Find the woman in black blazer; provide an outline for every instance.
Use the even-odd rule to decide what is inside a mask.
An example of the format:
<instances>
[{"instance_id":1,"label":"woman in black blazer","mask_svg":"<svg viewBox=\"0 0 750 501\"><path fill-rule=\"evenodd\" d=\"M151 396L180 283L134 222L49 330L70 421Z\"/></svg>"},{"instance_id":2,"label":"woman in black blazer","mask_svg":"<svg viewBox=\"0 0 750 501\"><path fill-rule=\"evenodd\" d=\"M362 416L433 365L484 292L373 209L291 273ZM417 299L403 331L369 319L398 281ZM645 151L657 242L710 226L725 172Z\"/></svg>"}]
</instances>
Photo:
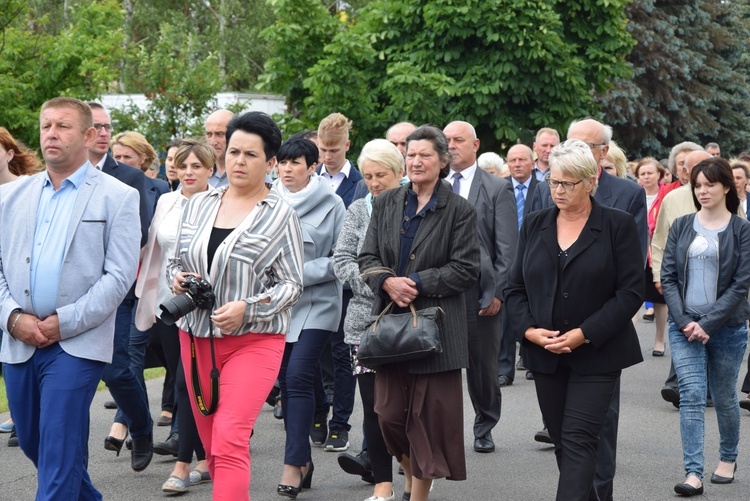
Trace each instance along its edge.
<instances>
[{"instance_id":1,"label":"woman in black blazer","mask_svg":"<svg viewBox=\"0 0 750 501\"><path fill-rule=\"evenodd\" d=\"M438 178L450 159L446 138L438 128L422 125L407 137L407 172L411 181L408 185L381 194L374 201L371 219L358 260L361 272L380 266L390 267L397 275L383 274L371 275L365 278L376 297L372 313L379 314L391 300L403 309L413 303L417 310L437 306L443 309L440 332L443 352L421 360L378 367L375 383L375 407L387 447L404 468L406 479L404 499L427 500L432 480L437 478L466 479L464 449L461 369L468 366L467 319L463 292L476 285L479 273L479 250L475 209Z\"/></svg>"},{"instance_id":2,"label":"woman in black blazer","mask_svg":"<svg viewBox=\"0 0 750 501\"><path fill-rule=\"evenodd\" d=\"M550 175L547 181L555 206L529 215L521 228L518 249L506 291L506 306L515 332L522 333L526 367L533 372L541 412L554 444L560 474L556 499L563 501L587 500L593 484L598 438L612 396L622 369L642 361L641 349L631 319L641 306L644 286L640 242L634 218L625 212L599 205L593 198L596 187L598 168L587 143L576 140L569 140L554 149L550 156Z\"/></svg>"}]
</instances>

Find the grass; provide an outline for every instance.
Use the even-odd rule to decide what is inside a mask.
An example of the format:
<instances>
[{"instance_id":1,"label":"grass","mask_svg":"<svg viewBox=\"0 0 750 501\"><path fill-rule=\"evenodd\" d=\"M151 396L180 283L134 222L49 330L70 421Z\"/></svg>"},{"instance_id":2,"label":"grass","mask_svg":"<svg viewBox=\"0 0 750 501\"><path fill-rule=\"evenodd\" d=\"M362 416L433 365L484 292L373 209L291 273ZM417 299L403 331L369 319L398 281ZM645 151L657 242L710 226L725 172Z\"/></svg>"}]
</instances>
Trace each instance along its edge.
<instances>
[{"instance_id":1,"label":"grass","mask_svg":"<svg viewBox=\"0 0 750 501\"><path fill-rule=\"evenodd\" d=\"M4 378L0 377L0 413L6 413L9 409L7 400L6 387L4 382ZM149 369L145 369L144 376L146 380L165 376L165 368L151 368ZM100 391L106 388L106 385L101 380L96 391Z\"/></svg>"}]
</instances>

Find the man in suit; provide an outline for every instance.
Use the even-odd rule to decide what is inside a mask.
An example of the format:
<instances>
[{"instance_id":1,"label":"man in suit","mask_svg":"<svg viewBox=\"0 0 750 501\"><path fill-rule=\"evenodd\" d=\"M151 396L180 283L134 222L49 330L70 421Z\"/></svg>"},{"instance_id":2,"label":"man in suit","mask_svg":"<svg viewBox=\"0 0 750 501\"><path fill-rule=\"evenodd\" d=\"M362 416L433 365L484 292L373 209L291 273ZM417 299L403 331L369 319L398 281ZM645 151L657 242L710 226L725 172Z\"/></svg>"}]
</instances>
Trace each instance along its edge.
<instances>
[{"instance_id":1,"label":"man in suit","mask_svg":"<svg viewBox=\"0 0 750 501\"><path fill-rule=\"evenodd\" d=\"M353 295L349 286L344 284L341 320L337 332L333 333L330 344L333 363L333 377L334 389L332 418L328 424L329 431L324 442L320 443L325 431L324 425L328 410L319 400L323 398L322 381L316 382L316 413L311 438L316 445L323 445L326 451L335 452L343 452L349 448L348 432L350 428L349 419L353 411L356 382L351 370L351 359L349 347L344 341L343 323L348 304ZM345 158L350 146L349 132L353 123L341 113L332 113L321 121L318 128L318 147L322 163L316 171L334 190L337 195L342 198L347 209L352 202L357 185L363 177L350 161Z\"/></svg>"},{"instance_id":2,"label":"man in suit","mask_svg":"<svg viewBox=\"0 0 750 501\"><path fill-rule=\"evenodd\" d=\"M225 161L226 141L226 132L228 124L234 116L234 113L225 109L219 109L209 115L204 124L205 134L207 142L214 148L216 155L216 163L214 171L207 181L212 188L222 187L228 185L228 179L226 175Z\"/></svg>"},{"instance_id":3,"label":"man in suit","mask_svg":"<svg viewBox=\"0 0 750 501\"><path fill-rule=\"evenodd\" d=\"M516 144L509 149L507 156L507 161L510 173L510 183L507 183L507 188L512 194L515 203L518 226L519 231L525 216L529 213L531 204L525 201L530 200L534 190L539 182L532 174L534 167L533 152L528 146L521 144ZM503 329L498 359L497 382L499 387L513 385L515 370L516 336L511 330L510 323L504 311L502 315Z\"/></svg>"},{"instance_id":4,"label":"man in suit","mask_svg":"<svg viewBox=\"0 0 750 501\"><path fill-rule=\"evenodd\" d=\"M538 156L532 172L535 178L539 181L543 181L549 169L549 156L552 149L560 143L559 133L554 129L550 128L542 128L537 132L535 140L533 144L533 151Z\"/></svg>"},{"instance_id":5,"label":"man in suit","mask_svg":"<svg viewBox=\"0 0 750 501\"><path fill-rule=\"evenodd\" d=\"M500 347L502 292L506 285L508 272L514 256L518 233L517 226L516 208L513 196L508 188L509 181L490 174L477 166L477 154L479 143L473 125L462 121L455 121L447 124L444 131L452 158L447 179L453 186L453 191L469 201L477 213L477 231L480 243L480 279L478 285L465 293L468 326L469 364L467 371L467 385L475 412L474 431L474 451L484 453L493 452L495 447L491 432L499 420L501 409L501 395L496 381L498 352Z\"/></svg>"},{"instance_id":6,"label":"man in suit","mask_svg":"<svg viewBox=\"0 0 750 501\"><path fill-rule=\"evenodd\" d=\"M85 103L71 98L56 98L42 105L40 143L48 170L3 186L0 190L0 224L4 229L0 236L0 320L4 330L0 360L6 363L4 374L20 446L38 469L37 500L102 499L87 473L89 420L89 408L106 364L111 358L116 309L135 279L139 254L139 227L131 223L137 218L139 201L136 191L93 168L87 158L87 149L96 139L91 110Z\"/></svg>"},{"instance_id":7,"label":"man in suit","mask_svg":"<svg viewBox=\"0 0 750 501\"><path fill-rule=\"evenodd\" d=\"M634 182L608 174L599 166L598 188L593 198L602 205L619 209L629 213L634 217L640 241L644 268L646 260L649 236L647 220L647 208L644 190ZM616 467L616 452L620 389L618 381L600 437L597 454L597 465L594 489L600 501L611 501ZM588 144L598 165L607 153L612 135L612 128L592 119L585 119L571 123L568 130L567 139L578 139ZM540 182L534 194L531 211L553 206L548 184Z\"/></svg>"},{"instance_id":8,"label":"man in suit","mask_svg":"<svg viewBox=\"0 0 750 501\"><path fill-rule=\"evenodd\" d=\"M134 328L133 319L137 301L133 285L117 310L115 325L114 350L111 362L106 367L102 378L107 385L119 410L109 436L105 440L105 448L112 448L108 441L113 438L121 444L129 432L133 442L131 457L131 465L135 471L141 471L147 467L152 457L152 421L148 405L148 400L142 374L145 363L145 352L148 334L141 333ZM99 170L138 191L139 197L140 235L140 246L145 245L152 215L148 200L146 177L140 169L117 162L108 153L109 146L113 129L109 115L100 103L89 102L97 134L94 142L88 146L88 159Z\"/></svg>"}]
</instances>

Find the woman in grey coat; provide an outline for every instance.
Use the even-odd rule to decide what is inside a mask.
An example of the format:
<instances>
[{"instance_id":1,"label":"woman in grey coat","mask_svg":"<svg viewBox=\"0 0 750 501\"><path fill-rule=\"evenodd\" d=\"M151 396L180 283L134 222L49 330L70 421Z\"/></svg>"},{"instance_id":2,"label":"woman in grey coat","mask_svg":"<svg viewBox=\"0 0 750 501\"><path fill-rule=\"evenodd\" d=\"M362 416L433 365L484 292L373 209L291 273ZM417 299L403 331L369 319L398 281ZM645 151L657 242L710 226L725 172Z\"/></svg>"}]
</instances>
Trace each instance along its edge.
<instances>
[{"instance_id":1,"label":"woman in grey coat","mask_svg":"<svg viewBox=\"0 0 750 501\"><path fill-rule=\"evenodd\" d=\"M314 379L315 367L332 332L337 330L341 317L342 285L333 272L333 252L346 212L343 201L314 171L318 156L318 148L306 138L284 142L277 155L279 178L273 184L283 199L296 211L301 223L304 248L303 289L302 295L294 307L279 376L286 433L284 468L277 490L278 495L295 499L302 488L310 487L313 469L308 434L313 423L315 403L314 392Z\"/></svg>"},{"instance_id":2,"label":"woman in grey coat","mask_svg":"<svg viewBox=\"0 0 750 501\"><path fill-rule=\"evenodd\" d=\"M353 297L349 303L344 322L345 342L350 345L353 356L353 371L357 379L363 406L363 429L367 447L366 456L370 461L375 484L373 495L364 501L386 501L395 499L392 488L392 459L385 444L374 408L375 371L357 363L356 353L363 333L370 321L375 296L360 275L357 258L362 247L371 216L374 198L384 192L400 186L404 170L404 158L396 147L386 139L375 139L364 146L358 160L358 166L369 192L367 196L352 203L348 209L334 254L334 270L338 278L352 287ZM344 453L339 456L339 463L345 471L360 468L365 459L353 457Z\"/></svg>"},{"instance_id":3,"label":"woman in grey coat","mask_svg":"<svg viewBox=\"0 0 750 501\"><path fill-rule=\"evenodd\" d=\"M408 136L406 165L410 183L395 190L388 191L375 199L371 220L358 261L362 272L381 266L390 267L396 274L371 274L365 280L376 295L373 313L380 312L393 300L402 312L411 304L418 310L434 306L442 308L440 334L443 352L424 359L379 367L376 377L375 407L386 444L404 469L407 481L404 499L427 500L432 479L443 478L462 480L466 478L464 449L461 369L468 366L468 348L464 292L476 284L479 272L479 252L475 210L467 201L452 192L448 184L439 179L451 159L443 131L424 124Z\"/></svg>"}]
</instances>

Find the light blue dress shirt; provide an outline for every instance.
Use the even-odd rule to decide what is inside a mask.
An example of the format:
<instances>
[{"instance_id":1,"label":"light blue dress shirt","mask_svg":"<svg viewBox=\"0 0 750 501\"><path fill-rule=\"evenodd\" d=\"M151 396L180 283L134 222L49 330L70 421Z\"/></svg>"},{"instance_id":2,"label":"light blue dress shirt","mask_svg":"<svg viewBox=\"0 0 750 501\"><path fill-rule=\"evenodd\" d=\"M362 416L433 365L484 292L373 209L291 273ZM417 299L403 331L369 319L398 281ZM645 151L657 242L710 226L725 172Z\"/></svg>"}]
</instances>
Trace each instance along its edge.
<instances>
[{"instance_id":1,"label":"light blue dress shirt","mask_svg":"<svg viewBox=\"0 0 750 501\"><path fill-rule=\"evenodd\" d=\"M85 179L86 172L92 165L87 161L83 165L61 183L59 189L55 190L47 172L37 210L33 249L31 257L31 300L35 315L42 319L55 313L59 282L67 240L68 231L79 188ZM92 222L86 224L102 224L105 222Z\"/></svg>"}]
</instances>

